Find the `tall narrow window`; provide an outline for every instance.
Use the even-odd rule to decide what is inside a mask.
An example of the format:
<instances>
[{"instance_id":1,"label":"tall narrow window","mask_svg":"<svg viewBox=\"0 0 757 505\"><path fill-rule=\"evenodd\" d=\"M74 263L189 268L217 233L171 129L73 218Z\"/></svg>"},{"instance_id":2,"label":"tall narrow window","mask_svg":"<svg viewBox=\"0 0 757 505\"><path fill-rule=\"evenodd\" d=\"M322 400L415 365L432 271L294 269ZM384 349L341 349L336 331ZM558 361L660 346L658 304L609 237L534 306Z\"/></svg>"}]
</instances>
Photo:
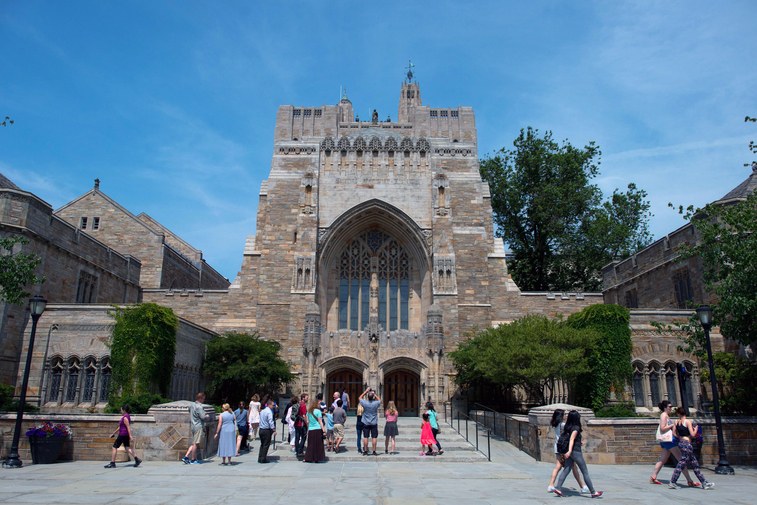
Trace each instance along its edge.
<instances>
[{"instance_id":1,"label":"tall narrow window","mask_svg":"<svg viewBox=\"0 0 757 505\"><path fill-rule=\"evenodd\" d=\"M96 302L96 295L97 277L89 273L83 271L80 272L76 298L77 303L92 303Z\"/></svg>"},{"instance_id":2,"label":"tall narrow window","mask_svg":"<svg viewBox=\"0 0 757 505\"><path fill-rule=\"evenodd\" d=\"M92 402L94 392L96 375L96 365L94 359L91 358L87 360L85 365L84 380L82 391L82 403L88 403Z\"/></svg>"},{"instance_id":3,"label":"tall narrow window","mask_svg":"<svg viewBox=\"0 0 757 505\"><path fill-rule=\"evenodd\" d=\"M81 217L80 220L80 229L84 230L87 228L88 218L86 217Z\"/></svg>"},{"instance_id":4,"label":"tall narrow window","mask_svg":"<svg viewBox=\"0 0 757 505\"><path fill-rule=\"evenodd\" d=\"M100 217L96 217L98 216L94 217L93 218L92 228L94 231L99 230L100 224Z\"/></svg>"},{"instance_id":5,"label":"tall narrow window","mask_svg":"<svg viewBox=\"0 0 757 505\"><path fill-rule=\"evenodd\" d=\"M682 268L674 273L673 280L676 301L678 308L686 308L693 299L693 291L691 285L691 281L688 268Z\"/></svg>"},{"instance_id":6,"label":"tall narrow window","mask_svg":"<svg viewBox=\"0 0 757 505\"><path fill-rule=\"evenodd\" d=\"M633 376L633 388L635 404L638 407L645 407L645 398L643 386L643 375L641 371L635 369Z\"/></svg>"},{"instance_id":7,"label":"tall narrow window","mask_svg":"<svg viewBox=\"0 0 757 505\"><path fill-rule=\"evenodd\" d=\"M108 400L111 375L111 367L109 359L107 357L101 362L100 379L99 395L98 402L105 402Z\"/></svg>"},{"instance_id":8,"label":"tall narrow window","mask_svg":"<svg viewBox=\"0 0 757 505\"><path fill-rule=\"evenodd\" d=\"M661 401L660 397L659 378L659 371L653 367L650 366L649 375L649 383L650 387L652 404L657 406Z\"/></svg>"},{"instance_id":9,"label":"tall narrow window","mask_svg":"<svg viewBox=\"0 0 757 505\"><path fill-rule=\"evenodd\" d=\"M59 398L60 391L64 368L62 358L58 357L51 358L50 376L47 401L57 403Z\"/></svg>"},{"instance_id":10,"label":"tall narrow window","mask_svg":"<svg viewBox=\"0 0 757 505\"><path fill-rule=\"evenodd\" d=\"M77 395L77 391L79 384L80 364L78 359L72 358L69 363L68 369L66 390L65 399L66 402L71 402L76 403Z\"/></svg>"},{"instance_id":11,"label":"tall narrow window","mask_svg":"<svg viewBox=\"0 0 757 505\"><path fill-rule=\"evenodd\" d=\"M668 400L674 405L678 405L677 396L676 380L676 376L675 365L671 365L673 366L666 369L665 376L666 386L668 394Z\"/></svg>"}]
</instances>

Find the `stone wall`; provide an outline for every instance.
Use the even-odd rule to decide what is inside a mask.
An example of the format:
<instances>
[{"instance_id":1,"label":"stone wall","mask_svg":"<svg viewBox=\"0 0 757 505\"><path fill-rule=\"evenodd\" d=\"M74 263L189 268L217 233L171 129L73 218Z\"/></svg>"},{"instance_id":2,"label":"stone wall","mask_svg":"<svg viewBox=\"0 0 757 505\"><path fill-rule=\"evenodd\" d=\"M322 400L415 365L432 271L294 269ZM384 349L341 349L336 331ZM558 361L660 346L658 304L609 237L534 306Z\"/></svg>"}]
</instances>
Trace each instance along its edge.
<instances>
[{"instance_id":1,"label":"stone wall","mask_svg":"<svg viewBox=\"0 0 757 505\"><path fill-rule=\"evenodd\" d=\"M188 409L191 401L179 401L152 407L147 415L132 415L132 433L135 438L133 445L138 456L148 461L178 461L185 453L191 441ZM32 463L28 440L24 435L26 430L45 421L67 424L71 428L73 435L65 444L59 461L93 460L109 461L114 440L111 435L118 426L120 415L115 414L43 415L24 415L18 454L26 466ZM0 414L0 459L5 459L11 447L16 414ZM216 452L217 444L213 437L216 420L213 407L206 405L205 410L208 417L205 424L206 434L206 443L201 447L205 458L212 457Z\"/></svg>"},{"instance_id":2,"label":"stone wall","mask_svg":"<svg viewBox=\"0 0 757 505\"><path fill-rule=\"evenodd\" d=\"M554 409L561 408L567 411L575 409L581 413L583 429L583 453L588 464L638 464L653 465L658 461L660 453L659 443L654 439L659 420L651 417L623 418L595 418L591 410L564 404L555 404L531 409L528 416L478 411L470 411L469 416L491 430L493 435L501 437L539 461L554 462L554 430L549 424ZM743 417L725 417L722 422L728 460L731 465L756 465L757 459L757 418ZM710 467L716 466L719 458L714 417L697 417L696 420L702 425L704 442L700 464Z\"/></svg>"}]
</instances>

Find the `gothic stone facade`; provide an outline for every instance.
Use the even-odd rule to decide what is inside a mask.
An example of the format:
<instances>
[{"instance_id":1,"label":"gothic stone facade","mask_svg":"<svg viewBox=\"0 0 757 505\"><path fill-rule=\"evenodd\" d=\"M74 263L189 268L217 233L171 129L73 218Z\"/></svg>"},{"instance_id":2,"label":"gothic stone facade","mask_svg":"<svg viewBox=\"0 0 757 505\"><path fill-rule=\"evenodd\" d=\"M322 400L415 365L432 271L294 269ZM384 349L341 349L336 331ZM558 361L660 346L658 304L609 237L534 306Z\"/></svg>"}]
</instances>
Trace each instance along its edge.
<instances>
[{"instance_id":1,"label":"gothic stone facade","mask_svg":"<svg viewBox=\"0 0 757 505\"><path fill-rule=\"evenodd\" d=\"M22 236L29 241L24 245L17 245L13 253L22 252L38 255L42 262L36 273L46 279L42 285L27 287L28 291L44 294L49 303L135 303L139 297L140 262L134 257L122 254L102 243L56 216L49 204L31 193L24 191L0 174L0 236ZM23 331L31 324L27 307L0 302L0 382L13 385L17 376L19 362L25 358L23 343Z\"/></svg>"},{"instance_id":2,"label":"gothic stone facade","mask_svg":"<svg viewBox=\"0 0 757 505\"><path fill-rule=\"evenodd\" d=\"M277 114L270 174L261 187L255 237L249 237L240 274L228 290L193 292L180 295L162 290L144 290L144 299L171 306L178 314L219 331L258 331L263 337L279 341L298 378L293 391L331 392L344 385L354 398L367 386L375 388L384 399L396 401L404 413L415 413L425 399L445 400L453 393L452 366L446 355L470 332L536 312L552 315L572 312L602 300L598 295L522 295L507 273L503 243L495 238L488 185L480 178L474 111L468 107L432 108L422 104L419 84L411 80L402 83L397 121L359 121L355 119L352 104L345 96L338 104L315 107L281 106Z\"/></svg>"}]
</instances>

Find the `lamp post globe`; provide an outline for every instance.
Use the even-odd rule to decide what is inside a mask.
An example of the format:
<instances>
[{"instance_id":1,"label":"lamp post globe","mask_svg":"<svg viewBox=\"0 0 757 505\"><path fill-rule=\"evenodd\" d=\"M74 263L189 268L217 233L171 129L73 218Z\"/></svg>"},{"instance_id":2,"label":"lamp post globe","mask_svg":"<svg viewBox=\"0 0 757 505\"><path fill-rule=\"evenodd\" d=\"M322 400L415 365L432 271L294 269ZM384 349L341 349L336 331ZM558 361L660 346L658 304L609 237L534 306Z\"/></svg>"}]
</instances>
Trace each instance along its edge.
<instances>
[{"instance_id":1,"label":"lamp post globe","mask_svg":"<svg viewBox=\"0 0 757 505\"><path fill-rule=\"evenodd\" d=\"M19 401L11 449L7 458L3 463L3 468L21 468L23 464L19 457L18 450L23 417L32 356L37 324L39 319L46 308L47 300L43 297L39 295L34 295L29 302L29 307L32 323L26 360L20 393Z\"/></svg>"},{"instance_id":2,"label":"lamp post globe","mask_svg":"<svg viewBox=\"0 0 757 505\"><path fill-rule=\"evenodd\" d=\"M713 312L711 307L707 305L702 305L696 309L697 314L705 335L705 342L708 359L708 363L713 402L719 453L719 460L715 471L717 474L730 475L734 474L734 470L730 465L727 459L722 426L722 421L719 404L719 397L712 353L710 335L710 330L713 324Z\"/></svg>"}]
</instances>

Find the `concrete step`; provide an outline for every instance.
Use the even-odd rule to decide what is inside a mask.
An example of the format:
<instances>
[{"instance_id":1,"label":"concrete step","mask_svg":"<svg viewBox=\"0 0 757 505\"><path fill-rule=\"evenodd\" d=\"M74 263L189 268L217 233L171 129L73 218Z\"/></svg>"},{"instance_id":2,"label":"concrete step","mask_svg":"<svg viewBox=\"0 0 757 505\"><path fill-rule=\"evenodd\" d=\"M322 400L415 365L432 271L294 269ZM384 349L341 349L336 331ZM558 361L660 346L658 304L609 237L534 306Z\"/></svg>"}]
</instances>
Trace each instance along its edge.
<instances>
[{"instance_id":1,"label":"concrete step","mask_svg":"<svg viewBox=\"0 0 757 505\"><path fill-rule=\"evenodd\" d=\"M420 456L420 439L421 419L404 417L398 419L398 428L399 434L396 438L396 452L392 454L385 454L383 430L385 420L379 419L379 434L377 446L377 456L366 456L359 453L356 445L357 437L353 418L348 419L344 440L339 453L326 452L327 461L404 461L465 462L477 462L486 461L486 456L475 449L475 447L448 425L440 423L442 431L438 438L445 453L435 456ZM276 450L269 450L269 459L273 461L296 461L297 459L286 440L282 444L280 439L282 432L280 427L277 434ZM247 455L243 454L241 457L257 458L258 441L253 444L253 451ZM469 433L473 441L473 433Z\"/></svg>"}]
</instances>

